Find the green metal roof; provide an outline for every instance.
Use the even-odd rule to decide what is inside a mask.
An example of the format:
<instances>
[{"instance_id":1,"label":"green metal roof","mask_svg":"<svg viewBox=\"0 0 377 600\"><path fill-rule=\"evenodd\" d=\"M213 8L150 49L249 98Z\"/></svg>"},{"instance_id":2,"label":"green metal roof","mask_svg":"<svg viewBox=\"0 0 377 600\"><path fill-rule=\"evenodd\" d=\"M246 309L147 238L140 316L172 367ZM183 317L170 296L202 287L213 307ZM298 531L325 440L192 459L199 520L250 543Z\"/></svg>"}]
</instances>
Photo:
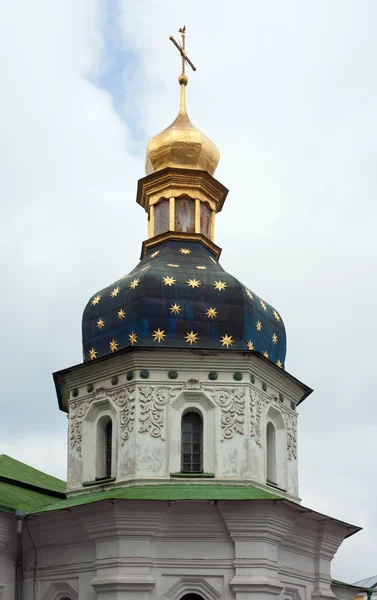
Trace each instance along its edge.
<instances>
[{"instance_id":1,"label":"green metal roof","mask_svg":"<svg viewBox=\"0 0 377 600\"><path fill-rule=\"evenodd\" d=\"M354 589L360 591L368 591L374 589L372 588L361 586L359 586L355 584L351 584L337 580L332 580L331 584L335 586L340 586Z\"/></svg>"},{"instance_id":2,"label":"green metal roof","mask_svg":"<svg viewBox=\"0 0 377 600\"><path fill-rule=\"evenodd\" d=\"M30 466L12 458L4 454L0 456L0 478L4 478L15 483L21 483L38 488L42 491L49 492L65 493L66 489L66 483L59 479L44 473Z\"/></svg>"},{"instance_id":3,"label":"green metal roof","mask_svg":"<svg viewBox=\"0 0 377 600\"><path fill-rule=\"evenodd\" d=\"M77 495L51 504L40 509L34 509L33 513L51 511L65 509L109 499L155 500L175 501L182 500L269 500L281 499L281 497L250 485L202 483L195 483L179 484L174 482L170 484L158 484L136 485Z\"/></svg>"},{"instance_id":4,"label":"green metal roof","mask_svg":"<svg viewBox=\"0 0 377 600\"><path fill-rule=\"evenodd\" d=\"M6 455L0 455L0 510L9 512L13 512L18 509L26 513L32 512L38 509L43 508L57 500L65 497L66 483L61 480L46 474Z\"/></svg>"},{"instance_id":5,"label":"green metal roof","mask_svg":"<svg viewBox=\"0 0 377 600\"><path fill-rule=\"evenodd\" d=\"M12 484L6 483L0 481L0 510L7 512L15 512L16 509L23 511L25 514L36 511L45 507L56 501L56 497Z\"/></svg>"}]
</instances>

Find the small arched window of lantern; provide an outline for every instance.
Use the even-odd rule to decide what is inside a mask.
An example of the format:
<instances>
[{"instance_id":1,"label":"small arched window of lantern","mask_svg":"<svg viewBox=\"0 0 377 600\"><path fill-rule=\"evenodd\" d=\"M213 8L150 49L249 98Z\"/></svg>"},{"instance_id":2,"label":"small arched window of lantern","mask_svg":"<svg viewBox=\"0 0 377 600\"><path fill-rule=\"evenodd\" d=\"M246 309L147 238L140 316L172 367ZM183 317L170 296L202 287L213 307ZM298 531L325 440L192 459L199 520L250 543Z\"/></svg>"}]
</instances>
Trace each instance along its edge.
<instances>
[{"instance_id":1,"label":"small arched window of lantern","mask_svg":"<svg viewBox=\"0 0 377 600\"><path fill-rule=\"evenodd\" d=\"M182 472L195 473L203 472L203 421L201 415L196 412L189 411L183 414L182 419L182 462L181 466Z\"/></svg>"},{"instance_id":2,"label":"small arched window of lantern","mask_svg":"<svg viewBox=\"0 0 377 600\"><path fill-rule=\"evenodd\" d=\"M269 420L266 427L266 474L267 484L277 485L277 471L276 464L277 466L276 447L276 430L274 424Z\"/></svg>"},{"instance_id":3,"label":"small arched window of lantern","mask_svg":"<svg viewBox=\"0 0 377 600\"><path fill-rule=\"evenodd\" d=\"M186 594L180 598L182 599L180 600L204 600L203 597L195 593L188 593L190 594Z\"/></svg>"},{"instance_id":4,"label":"small arched window of lantern","mask_svg":"<svg viewBox=\"0 0 377 600\"><path fill-rule=\"evenodd\" d=\"M111 417L107 415L105 415L99 419L97 425L97 434L96 457L96 479L100 479L107 478L112 476L112 449L113 443L112 429L113 429Z\"/></svg>"},{"instance_id":5,"label":"small arched window of lantern","mask_svg":"<svg viewBox=\"0 0 377 600\"><path fill-rule=\"evenodd\" d=\"M169 230L169 224L170 220L169 211L169 199L161 199L158 203L154 205L154 235L158 235L163 233Z\"/></svg>"},{"instance_id":6,"label":"small arched window of lantern","mask_svg":"<svg viewBox=\"0 0 377 600\"><path fill-rule=\"evenodd\" d=\"M195 231L195 200L185 196L181 196L183 197L175 198L175 210L174 219L175 231L179 232L194 233Z\"/></svg>"}]
</instances>

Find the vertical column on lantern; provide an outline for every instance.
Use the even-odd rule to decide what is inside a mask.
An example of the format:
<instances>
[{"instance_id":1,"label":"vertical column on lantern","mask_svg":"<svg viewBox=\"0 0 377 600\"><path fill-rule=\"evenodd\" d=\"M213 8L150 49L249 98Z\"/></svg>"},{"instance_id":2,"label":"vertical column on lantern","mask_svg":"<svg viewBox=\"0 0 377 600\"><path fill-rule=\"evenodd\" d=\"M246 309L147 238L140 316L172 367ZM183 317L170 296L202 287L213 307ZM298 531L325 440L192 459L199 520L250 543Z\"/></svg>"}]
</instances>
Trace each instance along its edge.
<instances>
[{"instance_id":1,"label":"vertical column on lantern","mask_svg":"<svg viewBox=\"0 0 377 600\"><path fill-rule=\"evenodd\" d=\"M195 200L195 233L201 233L200 214L200 201L197 197Z\"/></svg>"},{"instance_id":2,"label":"vertical column on lantern","mask_svg":"<svg viewBox=\"0 0 377 600\"><path fill-rule=\"evenodd\" d=\"M211 210L211 216L210 233L210 240L213 241L214 239L215 218L215 211L213 210Z\"/></svg>"},{"instance_id":3,"label":"vertical column on lantern","mask_svg":"<svg viewBox=\"0 0 377 600\"><path fill-rule=\"evenodd\" d=\"M169 199L169 230L174 232L175 228L175 198L173 197Z\"/></svg>"},{"instance_id":4,"label":"vertical column on lantern","mask_svg":"<svg viewBox=\"0 0 377 600\"><path fill-rule=\"evenodd\" d=\"M154 209L154 205L151 205L149 208L148 228L148 238L150 238L154 236L155 234L155 226Z\"/></svg>"}]
</instances>

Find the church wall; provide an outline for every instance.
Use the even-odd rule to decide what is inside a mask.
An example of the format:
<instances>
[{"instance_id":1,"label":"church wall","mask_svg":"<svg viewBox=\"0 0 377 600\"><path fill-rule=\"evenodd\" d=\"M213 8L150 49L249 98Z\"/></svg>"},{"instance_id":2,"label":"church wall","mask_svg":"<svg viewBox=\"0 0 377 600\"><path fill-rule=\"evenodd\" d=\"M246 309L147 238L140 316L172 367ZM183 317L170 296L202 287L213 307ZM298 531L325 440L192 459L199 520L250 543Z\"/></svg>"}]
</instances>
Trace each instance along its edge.
<instances>
[{"instance_id":1,"label":"church wall","mask_svg":"<svg viewBox=\"0 0 377 600\"><path fill-rule=\"evenodd\" d=\"M107 501L29 518L29 527L37 552L35 600L54 600L64 595L73 600L93 600L98 597L103 600L163 598L178 600L186 592L202 594L205 599L243 600L247 598L272 599L279 595L282 600L312 600L332 598L330 571L331 560L346 533L346 528L322 516L304 515L297 506L268 501L230 502L185 501L173 503L161 501L119 501ZM34 557L26 545L23 600L32 599Z\"/></svg>"},{"instance_id":2,"label":"church wall","mask_svg":"<svg viewBox=\"0 0 377 600\"><path fill-rule=\"evenodd\" d=\"M14 600L15 588L15 568L16 546L16 519L14 515L4 512L0 512L0 600Z\"/></svg>"},{"instance_id":3,"label":"church wall","mask_svg":"<svg viewBox=\"0 0 377 600\"><path fill-rule=\"evenodd\" d=\"M285 377L284 372L249 355L223 355L212 353L190 356L184 352L162 353L158 356L140 352L113 358L112 366L88 363L85 368L68 376L66 384L69 395L69 434L68 491L81 490L83 482L91 482L95 479L96 431L98 420L105 414L113 419L113 474L117 483L139 479L164 479L181 470L181 419L184 412L191 409L201 414L203 419L203 470L221 479L244 479L266 485L266 428L268 420L273 422L277 432L278 487L292 497L298 497L296 441L297 417L295 406L300 397L301 389ZM217 380L209 379L209 373L216 374ZM168 377L174 367L175 378Z\"/></svg>"}]
</instances>

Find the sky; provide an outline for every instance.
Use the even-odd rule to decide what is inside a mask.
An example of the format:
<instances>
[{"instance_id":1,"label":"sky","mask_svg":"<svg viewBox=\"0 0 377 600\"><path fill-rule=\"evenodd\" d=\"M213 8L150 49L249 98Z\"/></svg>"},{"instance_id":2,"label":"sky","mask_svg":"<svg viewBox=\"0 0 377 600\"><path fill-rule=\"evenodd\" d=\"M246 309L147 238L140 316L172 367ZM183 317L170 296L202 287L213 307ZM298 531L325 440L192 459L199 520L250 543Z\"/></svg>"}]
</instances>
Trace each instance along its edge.
<instances>
[{"instance_id":1,"label":"sky","mask_svg":"<svg viewBox=\"0 0 377 600\"><path fill-rule=\"evenodd\" d=\"M377 110L377 37L375 33L377 3L372 0L270 0L266 1L184 0L36 0L32 3L6 0L0 4L0 167L1 335L2 426L0 450L47 472L65 478L67 416L59 411L51 373L81 362L81 316L86 303L94 293L129 272L137 264L142 240L147 237L146 213L135 203L137 180L143 176L146 141L173 121L178 109L180 60L168 37L186 24L188 54L198 70L189 74L188 111L192 122L217 144L222 155L215 177L231 190L216 223L216 243L223 248L221 266L278 309L286 324L288 345L286 369L316 391L299 408L299 484L303 505L362 527L362 531L345 542L333 561L333 576L350 582L376 574L377 530L376 455L377 451L376 284Z\"/></svg>"}]
</instances>

